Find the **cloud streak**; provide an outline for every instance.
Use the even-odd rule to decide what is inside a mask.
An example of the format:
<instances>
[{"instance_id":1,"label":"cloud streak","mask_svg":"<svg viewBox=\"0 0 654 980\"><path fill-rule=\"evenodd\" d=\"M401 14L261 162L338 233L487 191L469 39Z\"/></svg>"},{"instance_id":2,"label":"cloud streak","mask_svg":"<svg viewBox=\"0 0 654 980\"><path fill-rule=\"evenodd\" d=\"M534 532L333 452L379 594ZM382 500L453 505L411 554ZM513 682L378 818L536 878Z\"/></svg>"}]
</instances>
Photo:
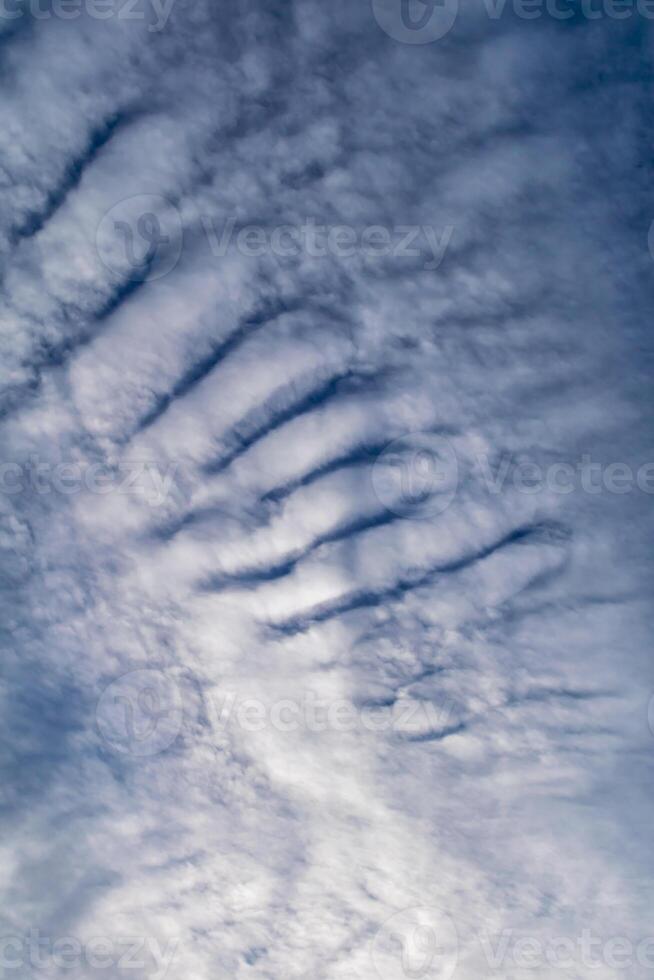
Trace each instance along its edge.
<instances>
[{"instance_id":1,"label":"cloud streak","mask_svg":"<svg viewBox=\"0 0 654 980\"><path fill-rule=\"evenodd\" d=\"M645 483L612 492L616 478L651 465L648 166L643 141L651 47L646 18L522 18L508 5L491 18L482 2L460 10L448 31L417 44L417 31L436 28L437 4L376 3L177 2L140 8L145 18L80 16L0 19L0 67L5 95L0 143L2 317L0 543L3 624L0 962L9 977L29 976L35 948L48 975L87 978L103 955L117 977L399 979L419 970L421 949L432 953L426 977L478 978L500 956L507 977L522 969L520 937L539 943L530 976L552 977L551 950L572 941L578 976L615 977L615 937L632 943L624 976L641 978L651 902L651 574L651 495ZM347 247L283 249L281 230L308 226L352 230ZM369 228L429 230L415 255L369 244ZM283 726L289 713L318 703L332 720L343 707L369 723ZM267 235L265 248L215 247L223 228ZM449 924L457 937L437 950L414 944ZM596 460L603 478L589 491L577 463ZM569 494L550 479L552 466L574 468ZM216 724L216 705L236 704L238 723ZM415 732L390 723L400 715L421 720ZM600 938L589 966L583 935Z\"/></svg>"}]
</instances>

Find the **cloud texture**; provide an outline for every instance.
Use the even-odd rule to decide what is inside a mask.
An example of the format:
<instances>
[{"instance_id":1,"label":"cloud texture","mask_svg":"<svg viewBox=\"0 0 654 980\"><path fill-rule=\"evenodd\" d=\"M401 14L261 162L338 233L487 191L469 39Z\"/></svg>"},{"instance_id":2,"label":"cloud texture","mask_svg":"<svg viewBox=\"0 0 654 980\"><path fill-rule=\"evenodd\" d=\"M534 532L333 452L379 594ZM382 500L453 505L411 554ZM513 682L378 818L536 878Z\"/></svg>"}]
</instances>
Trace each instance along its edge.
<instances>
[{"instance_id":1,"label":"cloud texture","mask_svg":"<svg viewBox=\"0 0 654 980\"><path fill-rule=\"evenodd\" d=\"M1 935L25 942L6 976L31 978L28 936L105 938L123 953L132 936L143 940L137 967L115 961L111 977L368 979L408 977L382 924L409 909L450 917L457 935L456 978L646 977L652 965L613 963L521 966L512 951L493 969L486 951L507 930L542 941L627 937L634 945L651 935L652 669L651 639L652 343L648 320L654 270L647 246L650 169L646 134L653 37L647 19L489 17L484 3L467 5L449 34L430 44L405 44L388 35L365 0L176 0L163 27L155 5L142 5L143 19L32 15L0 23L2 336L0 541L3 589ZM449 499L422 511L393 466L420 485L426 463L450 454ZM68 962L47 956L43 976L81 978L97 971L73 951ZM291 247L279 229L321 228L318 247ZM449 978L450 961L439 954L419 976ZM348 724L338 723L335 705L349 705Z\"/></svg>"}]
</instances>

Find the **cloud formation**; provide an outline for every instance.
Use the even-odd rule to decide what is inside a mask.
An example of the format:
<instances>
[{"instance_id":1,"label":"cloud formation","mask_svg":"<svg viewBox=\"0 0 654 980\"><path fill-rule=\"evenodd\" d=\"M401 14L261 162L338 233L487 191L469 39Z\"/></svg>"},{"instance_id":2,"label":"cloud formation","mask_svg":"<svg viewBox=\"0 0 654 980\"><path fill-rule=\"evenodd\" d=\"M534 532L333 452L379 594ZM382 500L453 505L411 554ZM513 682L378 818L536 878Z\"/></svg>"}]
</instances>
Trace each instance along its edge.
<instances>
[{"instance_id":1,"label":"cloud formation","mask_svg":"<svg viewBox=\"0 0 654 980\"><path fill-rule=\"evenodd\" d=\"M531 976L645 977L651 889L651 619L651 342L646 318L654 271L648 250L646 101L652 37L647 17L524 20L512 5L491 18L485 3L469 5L442 36L420 44L393 36L400 4L359 2L154 1L98 19L87 3L68 21L55 6L14 5L21 17L0 16L0 67L5 95L0 139L2 320L0 524L3 627L0 962L8 977L32 977L36 955L45 976L190 977L325 978ZM288 247L288 229L319 227L332 247ZM414 2L407 32L437 8ZM624 467L647 474L624 491ZM618 963L612 941L633 944ZM562 940L570 962L551 961ZM388 247L412 235L414 251ZM435 928L447 953L429 947Z\"/></svg>"}]
</instances>

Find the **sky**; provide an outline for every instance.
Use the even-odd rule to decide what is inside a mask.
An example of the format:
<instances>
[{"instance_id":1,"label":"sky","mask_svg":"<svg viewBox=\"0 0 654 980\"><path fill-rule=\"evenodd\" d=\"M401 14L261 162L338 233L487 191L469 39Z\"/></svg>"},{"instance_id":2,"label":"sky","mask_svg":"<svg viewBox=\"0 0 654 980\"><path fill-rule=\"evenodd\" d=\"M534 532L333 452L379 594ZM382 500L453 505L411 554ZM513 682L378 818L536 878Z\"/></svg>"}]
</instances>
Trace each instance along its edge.
<instances>
[{"instance_id":1,"label":"sky","mask_svg":"<svg viewBox=\"0 0 654 980\"><path fill-rule=\"evenodd\" d=\"M652 976L654 690L652 647L653 353L650 312L654 271L649 135L654 9L646 0L469 0L4 0L0 5L0 559L2 650L0 677L0 977L171 980L610 980Z\"/></svg>"}]
</instances>

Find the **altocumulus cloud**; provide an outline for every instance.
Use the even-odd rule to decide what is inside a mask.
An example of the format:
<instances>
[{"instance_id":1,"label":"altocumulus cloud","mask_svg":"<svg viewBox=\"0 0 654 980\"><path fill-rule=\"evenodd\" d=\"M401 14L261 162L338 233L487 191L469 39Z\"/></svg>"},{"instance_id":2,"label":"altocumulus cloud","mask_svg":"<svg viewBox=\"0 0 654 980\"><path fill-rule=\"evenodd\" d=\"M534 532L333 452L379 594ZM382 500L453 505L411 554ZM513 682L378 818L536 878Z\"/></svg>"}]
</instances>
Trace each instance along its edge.
<instances>
[{"instance_id":1,"label":"altocumulus cloud","mask_svg":"<svg viewBox=\"0 0 654 980\"><path fill-rule=\"evenodd\" d=\"M651 169L645 140L653 40L648 16L590 16L587 3L570 18L522 16L524 5L452 4L296 0L57 5L5 3L0 19L2 89L0 246L2 319L0 525L3 617L0 961L5 975L207 978L475 978L484 975L649 976L654 671L651 657L652 348L648 320L654 267L648 244Z\"/></svg>"}]
</instances>

